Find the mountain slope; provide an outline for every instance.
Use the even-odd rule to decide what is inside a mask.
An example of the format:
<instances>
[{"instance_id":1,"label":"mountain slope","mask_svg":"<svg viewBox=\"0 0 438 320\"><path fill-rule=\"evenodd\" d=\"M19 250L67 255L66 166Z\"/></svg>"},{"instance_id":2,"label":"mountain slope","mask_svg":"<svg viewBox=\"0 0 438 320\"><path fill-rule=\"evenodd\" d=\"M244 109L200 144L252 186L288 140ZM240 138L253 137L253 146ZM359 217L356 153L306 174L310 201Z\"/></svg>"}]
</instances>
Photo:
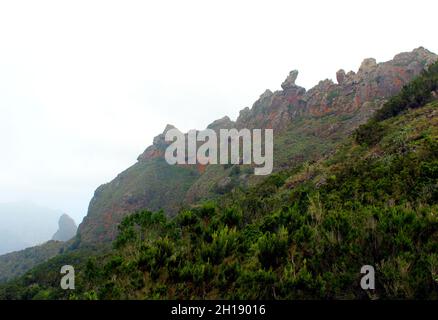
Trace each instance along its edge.
<instances>
[{"instance_id":1,"label":"mountain slope","mask_svg":"<svg viewBox=\"0 0 438 320\"><path fill-rule=\"evenodd\" d=\"M61 253L64 246L64 242L54 241L49 241L41 245L28 248L23 250L10 253L0 256L0 283L6 282L24 274L29 270Z\"/></svg>"},{"instance_id":2,"label":"mountain slope","mask_svg":"<svg viewBox=\"0 0 438 320\"><path fill-rule=\"evenodd\" d=\"M64 254L34 269L25 276L0 288L0 298L141 299L188 298L217 299L352 299L356 298L387 299L438 299L438 103L436 99L438 86L438 63L385 104L382 110L393 115L382 117L379 112L325 158L273 174L257 185L246 190L234 190L219 199L183 211L170 220L161 212L140 211L123 219L113 251L88 259L86 253ZM59 289L55 270L70 262L76 266L78 287L73 294ZM373 265L376 271L376 290L365 291L360 288L361 269L362 265ZM426 106L412 101L427 101Z\"/></svg>"},{"instance_id":3,"label":"mountain slope","mask_svg":"<svg viewBox=\"0 0 438 320\"><path fill-rule=\"evenodd\" d=\"M360 288L360 270L363 265L373 265L376 270L376 290L369 293L369 298L419 298L438 299L438 143L438 102L384 122L385 133L375 146L361 145L351 139L329 158L304 167L290 175L286 172L271 176L261 185L242 194L236 193L222 204L208 205L182 213L173 221L145 212L126 218L116 245L117 250L102 263L96 262L88 266L89 285L85 294L95 293L100 299L127 298L186 298L295 299L318 298L328 299L365 298L368 294ZM141 226L137 233L130 233L135 225ZM142 241L143 235L150 235Z\"/></svg>"},{"instance_id":4,"label":"mountain slope","mask_svg":"<svg viewBox=\"0 0 438 320\"><path fill-rule=\"evenodd\" d=\"M170 212L175 212L183 200L186 191L199 175L196 168L173 166L168 165L163 158L155 158L140 161L122 173L110 183L102 186L97 189L90 203L88 213L79 227L78 231L81 241L93 243L114 239L117 231L117 226L123 216L140 208L149 208L153 210L164 209Z\"/></svg>"},{"instance_id":5,"label":"mountain slope","mask_svg":"<svg viewBox=\"0 0 438 320\"><path fill-rule=\"evenodd\" d=\"M374 59L365 59L357 73L340 70L337 74L337 84L329 80L322 81L316 86L308 91L294 84L299 72L292 71L282 85L282 90L274 92L268 90L260 96L251 109L247 108L241 111L235 123L226 117L213 122L209 127L216 129L223 128L273 128L275 136L274 151L275 171L299 165L308 160L317 160L334 150L336 145L380 108L387 98L399 92L401 88L437 59L436 55L423 48L418 48L411 52L398 54L390 61L377 64ZM170 166L165 163L163 157L167 145L164 139L164 133L172 126L167 126L163 133L155 138L153 144L138 158L138 162L110 182L98 188L90 204L87 216L79 227L78 233L83 243L93 243L113 240L117 233L116 227L125 216L136 210L145 209L153 210L164 209L167 214L173 216L183 205L189 205L204 199L216 197L236 187L247 187L260 182L261 178L250 174L251 168L236 171L233 167L216 165L200 166Z\"/></svg>"}]
</instances>

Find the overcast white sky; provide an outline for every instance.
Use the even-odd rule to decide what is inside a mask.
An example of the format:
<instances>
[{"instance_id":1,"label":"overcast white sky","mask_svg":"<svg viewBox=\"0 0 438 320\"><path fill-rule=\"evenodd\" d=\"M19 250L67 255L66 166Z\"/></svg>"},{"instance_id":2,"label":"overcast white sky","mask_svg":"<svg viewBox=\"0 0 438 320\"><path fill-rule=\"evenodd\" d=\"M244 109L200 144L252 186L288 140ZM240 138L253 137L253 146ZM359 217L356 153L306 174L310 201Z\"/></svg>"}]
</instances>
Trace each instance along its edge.
<instances>
[{"instance_id":1,"label":"overcast white sky","mask_svg":"<svg viewBox=\"0 0 438 320\"><path fill-rule=\"evenodd\" d=\"M0 7L0 202L29 201L66 212L80 222L96 187L111 180L120 172L135 162L136 158L170 122L185 131L192 128L203 128L212 121L225 115L235 119L240 109L251 105L266 88L277 90L289 71L295 68L301 70L297 83L309 89L323 78L334 78L337 69L356 70L365 57L374 57L379 61L390 60L396 53L422 46L438 53L436 26L437 2L428 0L404 1L303 1L207 1L89 1L0 1Z\"/></svg>"}]
</instances>

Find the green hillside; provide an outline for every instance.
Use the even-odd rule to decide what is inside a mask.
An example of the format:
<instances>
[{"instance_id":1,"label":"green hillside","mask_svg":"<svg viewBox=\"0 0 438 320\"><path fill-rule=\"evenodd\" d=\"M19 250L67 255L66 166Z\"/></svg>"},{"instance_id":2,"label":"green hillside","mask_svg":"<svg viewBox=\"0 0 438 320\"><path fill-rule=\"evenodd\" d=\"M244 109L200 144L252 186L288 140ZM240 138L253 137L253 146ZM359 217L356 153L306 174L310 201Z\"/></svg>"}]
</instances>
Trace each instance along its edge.
<instances>
[{"instance_id":1,"label":"green hillside","mask_svg":"<svg viewBox=\"0 0 438 320\"><path fill-rule=\"evenodd\" d=\"M399 93L401 89L437 60L438 56L424 48L420 47L412 51L396 54L392 60L377 63L376 59L364 59L357 72L337 72L337 83L330 80L324 80L308 90L295 84L299 71L292 71L281 85L282 89L274 92L267 90L255 101L251 108L243 108L235 122L225 117L211 123L208 127L218 130L222 128L274 129L274 172L291 169L308 161L318 161L323 157L334 152L335 148L359 126L364 123L391 97ZM164 159L164 153L169 143L165 141L165 132L174 127L168 124L164 131L153 139L153 143L138 158L136 163L109 182L99 187L91 200L87 215L78 230L82 245L110 242L116 238L118 224L127 216L136 211L143 210L155 211L163 209L166 215L173 216L184 207L208 200L214 200L236 188L245 188L257 185L264 177L254 175L252 168L227 165L223 166L213 165L185 165L175 166L167 165Z\"/></svg>"},{"instance_id":2,"label":"green hillside","mask_svg":"<svg viewBox=\"0 0 438 320\"><path fill-rule=\"evenodd\" d=\"M41 245L10 253L0 256L0 284L23 274L30 269L47 260L59 254L65 246L65 242L55 241L49 241Z\"/></svg>"},{"instance_id":3,"label":"green hillside","mask_svg":"<svg viewBox=\"0 0 438 320\"><path fill-rule=\"evenodd\" d=\"M199 175L195 168L190 167L172 166L168 165L164 159L158 158L145 161L138 162L117 176L113 182L102 186L97 189L94 197L90 204L90 214L84 220L79 231L81 235L81 240L85 242L100 242L115 238L117 227L121 220L121 212L129 213L139 207L143 208L146 207L156 210L162 209L170 213L174 213L181 204L184 198L185 193L193 182ZM104 218L97 221L94 212L98 212ZM173 199L170 201L166 201L166 199ZM94 238L90 239L91 234Z\"/></svg>"},{"instance_id":4,"label":"green hillside","mask_svg":"<svg viewBox=\"0 0 438 320\"><path fill-rule=\"evenodd\" d=\"M183 210L173 219L160 212L141 211L124 218L112 251L90 258L86 249L69 251L35 268L19 279L0 287L0 298L15 299L173 299L177 298L228 299L438 299L438 103L436 97L438 68L436 63L417 80L413 82L385 104L383 110L362 126L330 155L317 161L307 162L296 168L286 169L270 176L260 183L247 189L236 188L218 199ZM59 289L59 270L63 264L73 264L77 270L76 290L72 293ZM373 265L376 271L376 290L365 291L360 288L360 270L363 265Z\"/></svg>"}]
</instances>

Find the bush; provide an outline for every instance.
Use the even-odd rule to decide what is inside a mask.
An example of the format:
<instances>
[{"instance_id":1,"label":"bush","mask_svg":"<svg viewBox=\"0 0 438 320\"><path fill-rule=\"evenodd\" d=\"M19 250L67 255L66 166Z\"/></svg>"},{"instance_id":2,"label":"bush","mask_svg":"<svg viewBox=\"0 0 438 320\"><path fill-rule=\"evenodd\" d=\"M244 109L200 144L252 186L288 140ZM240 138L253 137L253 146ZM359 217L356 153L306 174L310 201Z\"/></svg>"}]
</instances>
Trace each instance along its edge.
<instances>
[{"instance_id":1,"label":"bush","mask_svg":"<svg viewBox=\"0 0 438 320\"><path fill-rule=\"evenodd\" d=\"M385 133L384 126L380 123L376 121L370 121L367 123L362 125L355 131L354 136L356 142L362 145L373 146L380 142Z\"/></svg>"},{"instance_id":2,"label":"bush","mask_svg":"<svg viewBox=\"0 0 438 320\"><path fill-rule=\"evenodd\" d=\"M257 256L262 266L266 269L273 267L277 267L287 256L288 242L288 231L283 226L278 233L273 234L269 232L265 234L258 240L257 245Z\"/></svg>"}]
</instances>

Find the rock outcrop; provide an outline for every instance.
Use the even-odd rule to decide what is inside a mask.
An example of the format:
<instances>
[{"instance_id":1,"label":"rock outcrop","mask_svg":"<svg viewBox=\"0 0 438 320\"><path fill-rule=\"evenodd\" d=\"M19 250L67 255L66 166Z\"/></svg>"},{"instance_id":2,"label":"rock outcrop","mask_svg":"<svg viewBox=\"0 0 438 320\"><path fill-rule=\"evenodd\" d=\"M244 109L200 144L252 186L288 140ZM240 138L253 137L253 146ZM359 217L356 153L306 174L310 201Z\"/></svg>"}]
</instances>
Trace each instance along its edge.
<instances>
[{"instance_id":1,"label":"rock outcrop","mask_svg":"<svg viewBox=\"0 0 438 320\"><path fill-rule=\"evenodd\" d=\"M71 239L75 236L77 231L77 227L75 222L71 217L66 214L63 214L60 218L58 223L59 227L56 233L53 235L52 240L65 242Z\"/></svg>"},{"instance_id":2,"label":"rock outcrop","mask_svg":"<svg viewBox=\"0 0 438 320\"><path fill-rule=\"evenodd\" d=\"M340 69L336 74L337 81L340 86L344 81L346 76L346 75L345 71L342 69Z\"/></svg>"},{"instance_id":3,"label":"rock outcrop","mask_svg":"<svg viewBox=\"0 0 438 320\"><path fill-rule=\"evenodd\" d=\"M159 158L164 156L165 150L169 143L165 141L165 136L168 131L175 128L173 125L167 124L163 132L157 136L153 138L153 144L146 149L138 158L137 160L140 161L144 161L150 159Z\"/></svg>"},{"instance_id":4,"label":"rock outcrop","mask_svg":"<svg viewBox=\"0 0 438 320\"><path fill-rule=\"evenodd\" d=\"M438 56L421 47L410 52L398 54L390 61L379 63L373 58L364 59L357 73L351 71L347 73L341 69L336 74L337 84L328 79L320 82L314 87L307 91L296 84L298 70L291 71L281 86L283 90L272 93L268 90L260 96L251 109L247 108L242 110L236 122L238 127L255 128L272 128L277 131L281 131L286 128L292 119L301 116L322 116L332 113L344 113L351 114L370 102L375 102L374 110L366 110L368 115L380 107L387 98L399 92L402 86L411 80L429 65L436 60Z\"/></svg>"},{"instance_id":5,"label":"rock outcrop","mask_svg":"<svg viewBox=\"0 0 438 320\"><path fill-rule=\"evenodd\" d=\"M299 73L298 70L292 70L289 74L287 78L285 80L281 85L281 86L283 90L287 90L291 88L295 88L296 86L295 82L297 78Z\"/></svg>"},{"instance_id":6,"label":"rock outcrop","mask_svg":"<svg viewBox=\"0 0 438 320\"><path fill-rule=\"evenodd\" d=\"M215 121L208 127L215 130L222 128L274 128L274 168L289 167L310 159L314 160L333 149L337 143L371 116L390 97L399 92L402 87L410 81L429 65L437 60L437 56L424 48L419 48L412 51L396 55L393 60L377 63L375 59L369 58L364 60L357 72L340 70L336 74L337 83L328 79L321 81L309 91L296 84L298 70L291 71L281 86L282 90L273 92L267 89L251 107L242 109L235 123L227 117ZM90 204L88 215L80 226L78 231L85 242L113 240L117 232L117 225L123 217L139 209L164 210L171 215L176 214L181 206L190 204L206 197L225 181L230 182L230 169L218 166L168 166L163 157L167 144L164 140L164 134L174 126L168 125L163 133L154 138L153 145L147 148L143 154L139 156L137 163L116 177L113 181L98 188ZM243 172L240 178L232 180L243 181Z\"/></svg>"},{"instance_id":7,"label":"rock outcrop","mask_svg":"<svg viewBox=\"0 0 438 320\"><path fill-rule=\"evenodd\" d=\"M228 116L223 117L223 118L216 120L207 126L208 129L211 129L217 131L221 129L230 129L235 127L235 122L231 120Z\"/></svg>"}]
</instances>

